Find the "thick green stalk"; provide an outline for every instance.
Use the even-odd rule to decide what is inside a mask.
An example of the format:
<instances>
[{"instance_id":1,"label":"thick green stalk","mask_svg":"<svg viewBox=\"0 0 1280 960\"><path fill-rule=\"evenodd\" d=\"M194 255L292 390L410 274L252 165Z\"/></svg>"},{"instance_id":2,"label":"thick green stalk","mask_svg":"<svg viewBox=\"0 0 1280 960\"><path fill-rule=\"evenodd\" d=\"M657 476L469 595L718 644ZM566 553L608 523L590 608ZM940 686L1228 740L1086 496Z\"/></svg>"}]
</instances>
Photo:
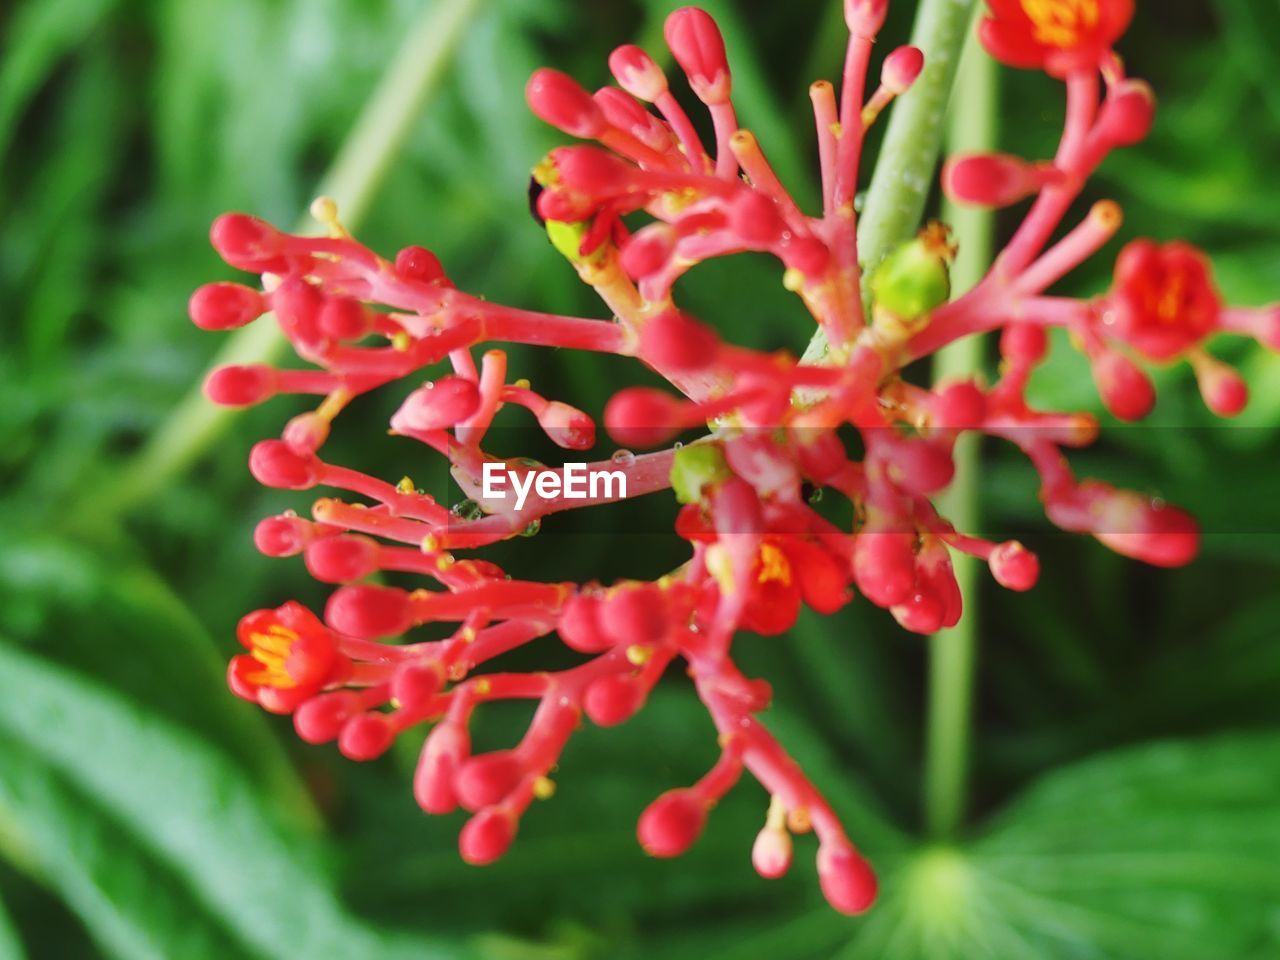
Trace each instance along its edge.
<instances>
[{"instance_id":1,"label":"thick green stalk","mask_svg":"<svg viewBox=\"0 0 1280 960\"><path fill-rule=\"evenodd\" d=\"M425 14L404 40L317 189L317 194L334 198L346 225L351 228L363 219L380 184L428 99L438 86L468 23L480 7L483 0L440 0L427 6ZM228 427L235 412L209 404L198 386L192 389L154 432L139 453L117 473L115 481L90 496L88 513L99 516L122 513L152 497L161 487L188 468ZM214 366L270 362L281 354L285 341L273 323L259 321L233 334L215 358ZM304 229L312 222L306 218L298 229Z\"/></svg>"},{"instance_id":2,"label":"thick green stalk","mask_svg":"<svg viewBox=\"0 0 1280 960\"><path fill-rule=\"evenodd\" d=\"M931 836L941 839L951 838L964 820L967 799L978 617L977 573L979 564L970 557L955 556L955 570L965 601L965 612L957 627L930 638L929 700L924 787L925 825ZM947 139L950 152L992 150L996 137L997 74L995 65L970 35L957 79ZM943 217L953 228L961 248L952 274L956 296L966 291L982 278L992 257L993 217L986 209L945 205ZM979 436L966 434L956 446L956 479L940 506L944 515L963 531L974 531L980 522L978 490ZM940 351L934 361L935 380L968 377L980 369L983 357L982 337L970 337Z\"/></svg>"},{"instance_id":3,"label":"thick green stalk","mask_svg":"<svg viewBox=\"0 0 1280 960\"><path fill-rule=\"evenodd\" d=\"M895 104L859 223L859 259L866 270L875 266L896 246L909 238L918 227L932 185L945 127L943 122L967 30L972 21L973 0L921 0L911 42L925 52L925 69L910 91ZM826 355L829 346L821 329L814 336L805 352L804 362L816 362Z\"/></svg>"}]
</instances>

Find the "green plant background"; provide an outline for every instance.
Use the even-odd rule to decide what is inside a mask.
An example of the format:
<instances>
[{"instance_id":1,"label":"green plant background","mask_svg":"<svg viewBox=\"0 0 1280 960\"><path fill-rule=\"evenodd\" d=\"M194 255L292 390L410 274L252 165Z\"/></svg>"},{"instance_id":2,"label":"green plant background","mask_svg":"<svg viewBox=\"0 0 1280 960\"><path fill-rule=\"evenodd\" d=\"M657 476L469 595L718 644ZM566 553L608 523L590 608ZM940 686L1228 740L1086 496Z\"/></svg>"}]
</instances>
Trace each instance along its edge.
<instances>
[{"instance_id":1,"label":"green plant background","mask_svg":"<svg viewBox=\"0 0 1280 960\"><path fill-rule=\"evenodd\" d=\"M600 313L526 214L528 168L559 138L526 114L521 88L532 69L548 61L598 85L610 47L637 37L655 50L666 0L21 0L0 14L0 957L364 957L985 958L1256 959L1280 957L1280 513L1273 490L1280 442L1280 360L1242 344L1225 347L1254 383L1255 403L1238 427L1214 426L1184 370L1164 371L1153 428L1114 430L1075 463L1098 476L1155 491L1198 512L1209 531L1201 561L1183 572L1154 572L1047 528L1026 463L992 446L980 460L980 508L989 529L1016 529L1043 558L1044 582L1030 595L1009 595L978 578L979 661L971 812L956 842L919 839L926 646L862 603L827 621L807 615L787 638L741 640L742 662L778 692L767 719L830 797L885 878L882 904L866 919L840 918L821 902L803 837L792 877L768 884L752 873L747 855L767 798L745 783L720 806L695 850L675 863L646 859L634 844L634 818L656 793L699 776L715 754L713 731L681 675L673 675L641 716L618 730L583 729L564 756L556 798L533 809L509 858L478 871L456 857L457 818L424 819L408 790L416 744L366 766L296 742L289 724L231 698L221 678L240 613L290 598L323 601L299 563L256 556L249 536L258 517L305 502L255 486L244 467L250 442L278 428L289 402L214 423L173 416L222 343L185 321L185 297L200 282L228 275L204 240L209 221L228 208L294 223L351 130L394 52L425 14L438 17L431 55L445 54L385 166L355 152L363 240L385 252L414 241L434 248L463 288L537 309ZM1161 94L1160 128L1146 145L1110 160L1089 192L1124 202L1129 236L1184 237L1212 249L1231 300L1254 305L1280 296L1280 94L1276 85L1277 0L1145 2L1121 50ZM814 198L808 81L834 73L842 48L839 2L707 2L728 33L743 116L802 200ZM706 266L685 301L735 340L801 350L809 332L770 261L745 258ZM511 566L569 576L654 575L679 554L671 538L545 534L504 548ZM1001 146L1037 157L1052 151L1062 92L1046 77L1002 73ZM518 350L514 366L591 411L634 372L595 357ZM370 408L335 441L340 458L394 478L415 468L382 434L385 411ZM1097 410L1085 366L1065 346L1034 387L1044 403ZM493 708L478 735L496 745L514 738L526 715ZM1101 289L1115 244L1074 282L1076 293ZM915 4L898 0L886 36L905 40ZM549 640L536 662L564 659Z\"/></svg>"}]
</instances>

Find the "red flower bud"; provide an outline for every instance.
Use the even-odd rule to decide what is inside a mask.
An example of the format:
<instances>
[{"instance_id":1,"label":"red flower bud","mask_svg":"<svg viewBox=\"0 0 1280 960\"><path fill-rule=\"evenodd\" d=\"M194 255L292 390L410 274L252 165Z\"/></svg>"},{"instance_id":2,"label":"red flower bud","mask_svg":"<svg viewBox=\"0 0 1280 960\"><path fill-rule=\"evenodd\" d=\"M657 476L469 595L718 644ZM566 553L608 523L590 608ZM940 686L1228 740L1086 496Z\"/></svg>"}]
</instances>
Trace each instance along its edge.
<instances>
[{"instance_id":1,"label":"red flower bud","mask_svg":"<svg viewBox=\"0 0 1280 960\"><path fill-rule=\"evenodd\" d=\"M915 534L877 531L869 531L857 536L854 551L854 575L859 589L876 605L887 608L905 602L910 596L915 583Z\"/></svg>"},{"instance_id":2,"label":"red flower bud","mask_svg":"<svg viewBox=\"0 0 1280 960\"><path fill-rule=\"evenodd\" d=\"M626 274L634 279L642 279L658 273L668 265L675 251L677 239L676 231L665 223L655 223L646 226L635 233L626 244L622 251L621 264Z\"/></svg>"},{"instance_id":3,"label":"red flower bud","mask_svg":"<svg viewBox=\"0 0 1280 960\"><path fill-rule=\"evenodd\" d=\"M395 259L395 270L400 277L406 280L422 282L433 282L441 279L446 275L438 258L430 251L420 246L407 246L398 252Z\"/></svg>"},{"instance_id":4,"label":"red flower bud","mask_svg":"<svg viewBox=\"0 0 1280 960\"><path fill-rule=\"evenodd\" d=\"M451 428L474 414L480 405L481 399L477 385L471 380L456 376L445 376L436 381L427 383L409 395L394 416L392 422L393 428L401 427L408 430L423 431Z\"/></svg>"},{"instance_id":5,"label":"red flower bud","mask_svg":"<svg viewBox=\"0 0 1280 960\"><path fill-rule=\"evenodd\" d=\"M342 586L331 595L326 606L325 619L336 631L363 639L393 636L403 633L414 626L410 596L405 590L366 584Z\"/></svg>"},{"instance_id":6,"label":"red flower bud","mask_svg":"<svg viewBox=\"0 0 1280 960\"><path fill-rule=\"evenodd\" d=\"M687 851L697 839L705 825L707 812L705 803L691 789L674 789L663 794L650 804L642 814L637 825L637 836L642 849L651 856L666 858L678 856Z\"/></svg>"},{"instance_id":7,"label":"red flower bud","mask_svg":"<svg viewBox=\"0 0 1280 960\"><path fill-rule=\"evenodd\" d=\"M942 181L944 193L955 202L981 206L1002 207L1012 205L1037 192L1043 187L1060 179L1062 174L1050 165L1031 164L1016 156L1005 154L958 155L949 159L944 167Z\"/></svg>"},{"instance_id":8,"label":"red flower bud","mask_svg":"<svg viewBox=\"0 0 1280 960\"><path fill-rule=\"evenodd\" d=\"M322 744L334 740L347 722L360 708L358 696L350 691L338 691L317 695L301 705L294 715L295 729L302 740L311 744Z\"/></svg>"},{"instance_id":9,"label":"red flower bud","mask_svg":"<svg viewBox=\"0 0 1280 960\"><path fill-rule=\"evenodd\" d=\"M635 714L644 703L646 691L642 683L635 677L629 674L612 674L595 681L585 690L583 706L586 714L595 724L604 727L615 726L624 722Z\"/></svg>"},{"instance_id":10,"label":"red flower bud","mask_svg":"<svg viewBox=\"0 0 1280 960\"><path fill-rule=\"evenodd\" d=\"M573 136L587 139L598 138L607 128L605 117L599 106L582 86L562 72L543 67L532 75L526 87L526 98L534 114L544 121Z\"/></svg>"},{"instance_id":11,"label":"red flower bud","mask_svg":"<svg viewBox=\"0 0 1280 960\"><path fill-rule=\"evenodd\" d=\"M212 223L210 238L213 246L228 264L238 269L256 273L282 272L287 263L283 255L285 235L271 225L257 218L242 214L223 214Z\"/></svg>"},{"instance_id":12,"label":"red flower bud","mask_svg":"<svg viewBox=\"0 0 1280 960\"><path fill-rule=\"evenodd\" d=\"M601 599L593 593L580 592L568 600L563 606L558 623L557 630L563 642L572 649L585 654L599 653L614 646L614 641L605 632L600 623Z\"/></svg>"},{"instance_id":13,"label":"red flower bud","mask_svg":"<svg viewBox=\"0 0 1280 960\"><path fill-rule=\"evenodd\" d=\"M1116 352L1106 350L1092 360L1093 375L1103 401L1108 410L1119 419L1130 422L1142 419L1150 413L1156 402L1154 386L1148 376L1130 359Z\"/></svg>"},{"instance_id":14,"label":"red flower bud","mask_svg":"<svg viewBox=\"0 0 1280 960\"><path fill-rule=\"evenodd\" d=\"M367 712L356 715L346 722L339 733L338 746L341 753L348 758L357 761L367 761L375 759L385 753L394 740L395 733L389 715L378 712Z\"/></svg>"},{"instance_id":15,"label":"red flower bud","mask_svg":"<svg viewBox=\"0 0 1280 960\"><path fill-rule=\"evenodd\" d=\"M691 87L698 98L709 105L721 104L729 100L731 88L731 78L723 38L713 18L703 10L693 7L686 7L677 10L668 16L664 28L664 36L675 58L688 77Z\"/></svg>"},{"instance_id":16,"label":"red flower bud","mask_svg":"<svg viewBox=\"0 0 1280 960\"><path fill-rule=\"evenodd\" d=\"M1104 530L1096 537L1117 553L1157 567L1184 567L1195 559L1199 549L1199 528L1195 518L1177 508L1151 504L1139 519L1133 532L1109 532Z\"/></svg>"},{"instance_id":17,"label":"red flower bud","mask_svg":"<svg viewBox=\"0 0 1280 960\"><path fill-rule=\"evenodd\" d=\"M403 709L414 710L429 702L442 689L443 679L440 669L433 665L421 663L407 663L398 667L392 679L391 688L392 699Z\"/></svg>"},{"instance_id":18,"label":"red flower bud","mask_svg":"<svg viewBox=\"0 0 1280 960\"><path fill-rule=\"evenodd\" d=\"M312 488L319 482L322 464L314 455L298 453L282 440L264 440L254 445L250 452L249 467L253 477L265 486L284 489L303 490Z\"/></svg>"},{"instance_id":19,"label":"red flower bud","mask_svg":"<svg viewBox=\"0 0 1280 960\"><path fill-rule=\"evenodd\" d=\"M1048 349L1048 337L1043 327L1027 324L1012 324L1003 330L1000 340L1000 351L1003 358L1009 362L1024 365L1035 365L1044 359Z\"/></svg>"},{"instance_id":20,"label":"red flower bud","mask_svg":"<svg viewBox=\"0 0 1280 960\"><path fill-rule=\"evenodd\" d=\"M882 68L881 81L885 88L896 95L901 95L908 91L918 78L923 70L925 62L924 54L919 48L912 46L903 46L894 50L886 59Z\"/></svg>"},{"instance_id":21,"label":"red flower bud","mask_svg":"<svg viewBox=\"0 0 1280 960\"><path fill-rule=\"evenodd\" d=\"M265 300L259 291L240 284L229 282L218 282L202 285L192 294L188 303L188 312L193 324L204 330L224 330L242 327L260 316L267 308Z\"/></svg>"},{"instance_id":22,"label":"red flower bud","mask_svg":"<svg viewBox=\"0 0 1280 960\"><path fill-rule=\"evenodd\" d=\"M1109 91L1100 111L1097 128L1100 136L1113 145L1120 147L1131 146L1144 140L1150 132L1155 119L1156 103L1154 92L1146 82L1139 80L1125 80L1117 83Z\"/></svg>"},{"instance_id":23,"label":"red flower bud","mask_svg":"<svg viewBox=\"0 0 1280 960\"><path fill-rule=\"evenodd\" d=\"M465 727L456 724L442 723L433 730L424 743L414 777L414 796L420 807L429 814L446 814L456 810L458 803L453 787L454 776L461 762L470 754L470 741Z\"/></svg>"},{"instance_id":24,"label":"red flower bud","mask_svg":"<svg viewBox=\"0 0 1280 960\"><path fill-rule=\"evenodd\" d=\"M372 328L372 318L369 311L358 301L349 297L338 297L325 302L319 311L318 320L319 329L326 336L335 340L357 340L365 336Z\"/></svg>"},{"instance_id":25,"label":"red flower bud","mask_svg":"<svg viewBox=\"0 0 1280 960\"><path fill-rule=\"evenodd\" d=\"M650 388L636 387L621 390L611 398L605 408L604 419L607 430L614 440L625 447L650 448L665 442L678 433L683 427L681 420L682 402L664 391Z\"/></svg>"},{"instance_id":26,"label":"red flower bud","mask_svg":"<svg viewBox=\"0 0 1280 960\"><path fill-rule=\"evenodd\" d=\"M661 120L647 110L631 96L615 87L605 87L595 92L593 98L604 113L607 123L629 133L650 148L661 153L671 150L675 143L670 128Z\"/></svg>"},{"instance_id":27,"label":"red flower bud","mask_svg":"<svg viewBox=\"0 0 1280 960\"><path fill-rule=\"evenodd\" d=\"M473 757L462 763L455 774L453 786L458 800L464 809L474 812L501 802L514 791L527 772L523 763L514 751L502 750Z\"/></svg>"},{"instance_id":28,"label":"red flower bud","mask_svg":"<svg viewBox=\"0 0 1280 960\"><path fill-rule=\"evenodd\" d=\"M946 445L935 441L918 439L910 439L895 443L889 473L902 489L920 495L929 495L943 489L951 483L955 472L954 458Z\"/></svg>"},{"instance_id":29,"label":"red flower bud","mask_svg":"<svg viewBox=\"0 0 1280 960\"><path fill-rule=\"evenodd\" d=\"M1117 553L1160 567L1174 568L1184 566L1194 559L1199 550L1200 534L1196 520L1184 511L1157 501L1148 501L1134 494L1113 492L1095 537Z\"/></svg>"},{"instance_id":30,"label":"red flower bud","mask_svg":"<svg viewBox=\"0 0 1280 960\"><path fill-rule=\"evenodd\" d=\"M845 20L850 32L857 37L873 39L884 24L888 12L889 0L845 0L844 5Z\"/></svg>"},{"instance_id":31,"label":"red flower bud","mask_svg":"<svg viewBox=\"0 0 1280 960\"><path fill-rule=\"evenodd\" d=\"M537 414L538 422L549 438L561 448L573 450L586 450L595 445L595 424L593 419L583 411L561 402L552 401Z\"/></svg>"},{"instance_id":32,"label":"red flower bud","mask_svg":"<svg viewBox=\"0 0 1280 960\"><path fill-rule=\"evenodd\" d=\"M891 613L903 629L921 635L929 635L939 632L945 625L947 612L943 596L926 583L917 583L915 590L904 602L891 608Z\"/></svg>"},{"instance_id":33,"label":"red flower bud","mask_svg":"<svg viewBox=\"0 0 1280 960\"><path fill-rule=\"evenodd\" d=\"M798 270L808 280L817 280L827 271L831 260L831 253L826 244L814 237L794 237L783 247L782 258L788 268Z\"/></svg>"},{"instance_id":34,"label":"red flower bud","mask_svg":"<svg viewBox=\"0 0 1280 960\"><path fill-rule=\"evenodd\" d=\"M986 398L982 391L972 382L962 382L948 385L938 392L933 402L932 417L932 425L937 428L947 430L975 429L981 426L986 416Z\"/></svg>"},{"instance_id":35,"label":"red flower bud","mask_svg":"<svg viewBox=\"0 0 1280 960\"><path fill-rule=\"evenodd\" d=\"M995 580L1003 587L1016 591L1028 591L1036 585L1040 570L1038 558L1017 541L1009 541L995 546L988 560L989 567Z\"/></svg>"},{"instance_id":36,"label":"red flower bud","mask_svg":"<svg viewBox=\"0 0 1280 960\"><path fill-rule=\"evenodd\" d=\"M786 874L792 862L793 846L789 832L785 828L765 826L758 834L752 847L752 864L759 875L766 879L777 879Z\"/></svg>"},{"instance_id":37,"label":"red flower bud","mask_svg":"<svg viewBox=\"0 0 1280 960\"><path fill-rule=\"evenodd\" d=\"M821 888L827 900L836 910L847 915L858 915L869 909L876 899L878 886L875 875L870 866L857 852L847 846L824 842L818 851L817 867Z\"/></svg>"},{"instance_id":38,"label":"red flower bud","mask_svg":"<svg viewBox=\"0 0 1280 960\"><path fill-rule=\"evenodd\" d=\"M641 331L640 354L657 367L674 372L689 372L704 369L713 363L718 352L719 338L712 328L676 310L668 310L649 321Z\"/></svg>"},{"instance_id":39,"label":"red flower bud","mask_svg":"<svg viewBox=\"0 0 1280 960\"><path fill-rule=\"evenodd\" d=\"M565 187L583 195L597 200L627 194L632 188L635 169L614 154L592 146L559 147L550 153L556 170ZM554 191L547 191L542 196L554 195Z\"/></svg>"},{"instance_id":40,"label":"red flower bud","mask_svg":"<svg viewBox=\"0 0 1280 960\"><path fill-rule=\"evenodd\" d=\"M599 621L604 631L616 644L641 645L656 643L665 637L669 624L665 599L660 588L650 584L625 586L612 591L602 602L599 609Z\"/></svg>"},{"instance_id":41,"label":"red flower bud","mask_svg":"<svg viewBox=\"0 0 1280 960\"><path fill-rule=\"evenodd\" d=\"M1249 392L1247 384L1237 371L1227 365L1211 359L1206 359L1196 363L1196 373L1199 387L1206 406L1215 414L1221 417L1234 417L1243 411L1249 401Z\"/></svg>"},{"instance_id":42,"label":"red flower bud","mask_svg":"<svg viewBox=\"0 0 1280 960\"><path fill-rule=\"evenodd\" d=\"M517 823L511 814L498 808L489 808L476 813L463 827L459 836L459 849L462 860L474 866L483 866L498 860L507 852L515 838Z\"/></svg>"},{"instance_id":43,"label":"red flower bud","mask_svg":"<svg viewBox=\"0 0 1280 960\"><path fill-rule=\"evenodd\" d=\"M636 98L649 102L655 101L668 91L667 81L663 72L644 50L635 45L624 45L615 49L609 58L609 68L621 88Z\"/></svg>"},{"instance_id":44,"label":"red flower bud","mask_svg":"<svg viewBox=\"0 0 1280 960\"><path fill-rule=\"evenodd\" d=\"M246 366L232 365L220 367L211 372L204 385L205 394L214 403L225 406L251 406L274 396L276 389L276 370L260 363Z\"/></svg>"},{"instance_id":45,"label":"red flower bud","mask_svg":"<svg viewBox=\"0 0 1280 960\"><path fill-rule=\"evenodd\" d=\"M282 438L289 447L299 454L314 454L328 438L330 426L329 420L313 411L307 411L289 420L282 434Z\"/></svg>"},{"instance_id":46,"label":"red flower bud","mask_svg":"<svg viewBox=\"0 0 1280 960\"><path fill-rule=\"evenodd\" d=\"M379 549L377 542L367 537L356 535L341 535L316 539L306 548L305 561L308 570L318 580L328 583L346 583L361 579L376 571Z\"/></svg>"},{"instance_id":47,"label":"red flower bud","mask_svg":"<svg viewBox=\"0 0 1280 960\"><path fill-rule=\"evenodd\" d=\"M260 521L254 530L254 540L256 548L263 554L270 557L289 557L302 552L312 537L312 525L307 521L295 516L287 514L281 516L267 517Z\"/></svg>"},{"instance_id":48,"label":"red flower bud","mask_svg":"<svg viewBox=\"0 0 1280 960\"><path fill-rule=\"evenodd\" d=\"M729 208L729 226L748 243L756 247L767 248L779 242L788 229L775 201L755 190L744 192L732 202Z\"/></svg>"},{"instance_id":49,"label":"red flower bud","mask_svg":"<svg viewBox=\"0 0 1280 960\"><path fill-rule=\"evenodd\" d=\"M290 338L306 346L316 346L324 342L319 322L320 313L325 301L323 296L317 288L299 277L293 276L285 279L270 296L270 302L283 332Z\"/></svg>"}]
</instances>

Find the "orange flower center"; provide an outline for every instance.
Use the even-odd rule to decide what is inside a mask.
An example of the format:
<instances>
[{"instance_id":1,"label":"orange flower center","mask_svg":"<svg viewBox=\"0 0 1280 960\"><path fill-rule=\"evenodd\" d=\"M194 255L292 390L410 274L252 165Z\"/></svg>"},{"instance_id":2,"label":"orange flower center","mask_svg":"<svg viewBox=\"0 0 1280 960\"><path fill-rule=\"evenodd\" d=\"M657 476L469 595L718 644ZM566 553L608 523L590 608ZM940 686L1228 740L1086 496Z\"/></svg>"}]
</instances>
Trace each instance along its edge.
<instances>
[{"instance_id":1,"label":"orange flower center","mask_svg":"<svg viewBox=\"0 0 1280 960\"><path fill-rule=\"evenodd\" d=\"M1187 279L1182 273L1174 273L1166 282L1155 298L1154 311L1159 320L1166 324L1174 324L1181 318L1182 310L1187 290Z\"/></svg>"},{"instance_id":2,"label":"orange flower center","mask_svg":"<svg viewBox=\"0 0 1280 960\"><path fill-rule=\"evenodd\" d=\"M760 568L758 579L758 583L780 582L785 586L789 586L792 579L791 565L782 551L776 546L767 543L762 545L759 552Z\"/></svg>"},{"instance_id":3,"label":"orange flower center","mask_svg":"<svg viewBox=\"0 0 1280 960\"><path fill-rule=\"evenodd\" d=\"M296 632L277 623L269 625L265 632L256 631L250 634L250 656L262 665L261 669L246 675L246 679L257 685L285 689L295 687L297 682L287 670L286 663L294 644L299 638Z\"/></svg>"},{"instance_id":4,"label":"orange flower center","mask_svg":"<svg viewBox=\"0 0 1280 960\"><path fill-rule=\"evenodd\" d=\"M1039 43L1060 48L1068 48L1078 45L1086 33L1097 27L1100 18L1099 0L1021 0L1023 10L1034 25L1036 39Z\"/></svg>"}]
</instances>

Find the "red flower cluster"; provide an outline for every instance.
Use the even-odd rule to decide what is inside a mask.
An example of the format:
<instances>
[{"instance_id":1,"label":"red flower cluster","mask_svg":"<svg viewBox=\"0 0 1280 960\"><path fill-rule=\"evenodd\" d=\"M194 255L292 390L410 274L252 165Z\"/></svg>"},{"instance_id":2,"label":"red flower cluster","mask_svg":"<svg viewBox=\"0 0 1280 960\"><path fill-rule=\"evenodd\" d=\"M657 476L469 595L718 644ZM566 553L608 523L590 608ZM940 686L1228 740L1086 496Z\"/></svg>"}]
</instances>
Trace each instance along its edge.
<instances>
[{"instance_id":1,"label":"red flower cluster","mask_svg":"<svg viewBox=\"0 0 1280 960\"><path fill-rule=\"evenodd\" d=\"M487 864L506 852L531 801L552 794L551 773L581 718L610 727L638 712L671 661L682 659L720 734L721 759L698 783L663 794L639 816L639 842L653 856L677 856L695 841L712 806L748 770L770 794L769 812L751 857L762 876L780 877L792 861L791 833L817 833L817 869L828 901L849 914L871 906L876 880L828 804L760 722L771 688L737 669L731 654L737 633L783 634L804 604L830 614L859 593L918 634L956 624L963 602L951 564L955 551L982 558L1005 588L1030 590L1040 574L1036 557L1018 542L992 543L954 529L931 502L953 479L955 440L967 430L1009 440L1031 459L1050 521L1153 565L1179 565L1195 556L1199 533L1188 514L1154 499L1074 477L1062 451L1092 443L1100 426L1089 413L1034 410L1025 399L1028 381L1046 356L1048 328L1066 327L1090 360L1105 405L1123 419L1145 415L1155 394L1137 360L1189 359L1212 409L1230 415L1246 400L1240 377L1202 349L1217 331L1247 333L1280 348L1280 310L1224 308L1202 256L1182 244L1133 243L1121 256L1112 291L1088 301L1044 293L1119 230L1119 207L1100 203L1057 243L1049 243L1091 173L1113 148L1143 139L1155 107L1148 87L1125 77L1108 51L1133 11L1119 0L994 0L982 34L997 56L1065 76L1069 100L1062 146L1053 160L1035 163L1005 155L954 157L943 172L944 188L957 200L1002 205L1036 197L1021 227L977 288L953 301L947 272L954 250L945 227L933 225L878 264L859 263L854 198L865 130L922 70L921 52L905 47L886 56L879 86L867 96L867 73L886 0L847 0L849 46L841 92L823 80L811 87L821 166L822 212L802 212L775 174L754 136L737 122L726 50L712 18L690 7L671 14L665 37L694 94L708 109L715 143L707 145L647 53L628 45L609 57L616 84L591 93L563 74L541 69L526 89L534 113L586 143L554 150L536 169L538 212L555 244L616 319L576 319L507 307L457 291L432 253L412 246L386 261L348 236L327 200L312 207L328 236L293 236L246 215L224 215L213 225L212 244L230 265L262 276L261 289L216 282L193 294L190 315L202 329L238 328L269 310L308 369L226 366L209 377L207 392L219 404L255 404L283 392L324 398L250 453L250 470L263 485L301 491L323 486L348 495L315 500L309 520L289 513L261 522L255 542L268 556L301 556L316 579L336 585L321 621L295 602L245 617L229 680L236 694L293 717L299 736L368 761L413 727L429 724L413 789L425 812L469 811L459 844L466 861ZM626 475L630 497L670 488L683 506L675 530L689 545L689 560L657 581L572 584L511 580L494 564L464 555L527 530L553 513L616 499L615 492L571 501L532 494L520 510L482 494L485 464L522 465L483 449L503 408L523 408L560 448L586 451L596 442L593 417L509 377L505 352L476 346L502 341L632 356L664 376L676 390L624 389L606 405L603 422L617 443L654 448L694 425L712 424L702 441L637 456L623 450L602 464ZM832 347L818 363L738 348L673 302L674 282L701 260L757 250L779 259L783 285L802 299ZM333 422L354 397L409 379L391 431L437 452L476 507L460 516L406 479L393 484L320 457ZM1001 379L916 387L901 376L904 366L961 337L1000 329ZM513 749L473 754L468 731L473 711L493 699L530 699L538 704L526 734ZM554 633L585 660L559 673L477 672L509 651ZM853 527L834 526L810 502L816 488L853 502ZM380 570L421 575L426 585L413 591L366 582ZM447 624L444 640L401 640L423 624ZM836 431L851 426L862 435L863 454L852 458Z\"/></svg>"}]
</instances>

